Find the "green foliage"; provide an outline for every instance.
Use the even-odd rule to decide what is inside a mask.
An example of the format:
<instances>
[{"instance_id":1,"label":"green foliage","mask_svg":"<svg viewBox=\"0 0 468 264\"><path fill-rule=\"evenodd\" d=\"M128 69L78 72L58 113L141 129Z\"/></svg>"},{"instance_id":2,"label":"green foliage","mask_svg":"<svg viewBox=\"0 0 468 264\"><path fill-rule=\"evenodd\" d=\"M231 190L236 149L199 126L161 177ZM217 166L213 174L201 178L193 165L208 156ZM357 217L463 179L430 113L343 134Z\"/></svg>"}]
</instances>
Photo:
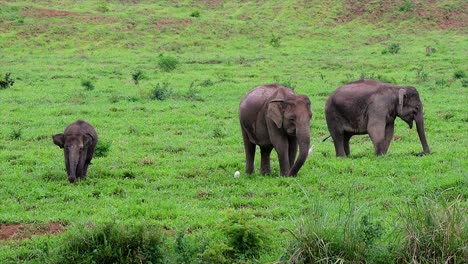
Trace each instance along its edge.
<instances>
[{"instance_id":1,"label":"green foliage","mask_svg":"<svg viewBox=\"0 0 468 264\"><path fill-rule=\"evenodd\" d=\"M4 79L0 79L0 89L5 89L10 87L14 85L15 80L14 79L10 77L11 73L7 72L3 78Z\"/></svg>"},{"instance_id":2,"label":"green foliage","mask_svg":"<svg viewBox=\"0 0 468 264\"><path fill-rule=\"evenodd\" d=\"M89 91L94 90L95 87L93 83L89 80L82 80L81 83L81 87L82 85L85 89L85 90Z\"/></svg>"},{"instance_id":3,"label":"green foliage","mask_svg":"<svg viewBox=\"0 0 468 264\"><path fill-rule=\"evenodd\" d=\"M51 263L150 263L164 263L164 253L162 248L163 242L163 238L162 233L159 227L152 225L135 224L131 225L123 225L112 222L104 224L80 226L70 231L65 234L54 258L51 259Z\"/></svg>"},{"instance_id":4,"label":"green foliage","mask_svg":"<svg viewBox=\"0 0 468 264\"><path fill-rule=\"evenodd\" d=\"M175 243L176 263L183 264L187 264L196 263L197 255L197 247L195 241L188 236L183 232L181 232L176 236Z\"/></svg>"},{"instance_id":5,"label":"green foliage","mask_svg":"<svg viewBox=\"0 0 468 264\"><path fill-rule=\"evenodd\" d=\"M191 12L190 16L196 18L200 17L200 12L196 10L196 11Z\"/></svg>"},{"instance_id":6,"label":"green foliage","mask_svg":"<svg viewBox=\"0 0 468 264\"><path fill-rule=\"evenodd\" d=\"M172 89L168 88L169 84L165 82L164 81L161 85L159 82L153 90L150 96L150 99L154 100L158 100L162 101L167 99L172 96L173 92Z\"/></svg>"},{"instance_id":7,"label":"green foliage","mask_svg":"<svg viewBox=\"0 0 468 264\"><path fill-rule=\"evenodd\" d=\"M316 204L301 218L297 224L295 231L290 231L293 236L292 240L283 259L287 263L317 263L324 261L327 263L364 263L368 260L372 259L378 263L390 258L384 254L376 242L381 238L383 230L382 225L378 222L374 222L369 214L363 214L355 208L351 208L349 212L345 212L338 218L334 218L326 212L325 208Z\"/></svg>"},{"instance_id":8,"label":"green foliage","mask_svg":"<svg viewBox=\"0 0 468 264\"><path fill-rule=\"evenodd\" d=\"M391 54L398 54L400 51L400 44L398 43L392 43L386 47L381 53L384 54L390 53Z\"/></svg>"},{"instance_id":9,"label":"green foliage","mask_svg":"<svg viewBox=\"0 0 468 264\"><path fill-rule=\"evenodd\" d=\"M176 58L169 56L162 55L159 57L158 64L160 69L165 72L170 72L176 69L178 64L179 64L178 60Z\"/></svg>"},{"instance_id":10,"label":"green foliage","mask_svg":"<svg viewBox=\"0 0 468 264\"><path fill-rule=\"evenodd\" d=\"M413 3L410 1L406 1L400 6L399 10L405 12L410 11L413 7Z\"/></svg>"},{"instance_id":11,"label":"green foliage","mask_svg":"<svg viewBox=\"0 0 468 264\"><path fill-rule=\"evenodd\" d=\"M227 238L227 245L232 251L225 252L233 259L257 259L264 250L268 249L269 235L266 228L258 224L254 223L253 218L245 215L246 214L234 214L228 217L230 218L222 224L222 228Z\"/></svg>"},{"instance_id":12,"label":"green foliage","mask_svg":"<svg viewBox=\"0 0 468 264\"><path fill-rule=\"evenodd\" d=\"M111 144L112 143L104 141L101 139L99 139L95 149L94 156L95 157L106 157L109 151Z\"/></svg>"},{"instance_id":13,"label":"green foliage","mask_svg":"<svg viewBox=\"0 0 468 264\"><path fill-rule=\"evenodd\" d=\"M144 77L144 75L142 71L140 70L138 70L136 71L131 74L132 78L133 82L134 80L135 85L138 85L140 80L142 80Z\"/></svg>"},{"instance_id":14,"label":"green foliage","mask_svg":"<svg viewBox=\"0 0 468 264\"><path fill-rule=\"evenodd\" d=\"M453 75L454 78L457 79L462 79L466 77L466 74L464 70L460 69L459 69L455 71Z\"/></svg>"},{"instance_id":15,"label":"green foliage","mask_svg":"<svg viewBox=\"0 0 468 264\"><path fill-rule=\"evenodd\" d=\"M12 140L19 140L21 138L22 134L22 129L20 128L18 129L14 129L10 134L9 138Z\"/></svg>"},{"instance_id":16,"label":"green foliage","mask_svg":"<svg viewBox=\"0 0 468 264\"><path fill-rule=\"evenodd\" d=\"M460 196L454 200L448 200L441 198L431 199L427 197L420 197L402 209L400 215L404 224L403 228L405 235L402 242L403 246L401 253L401 260L405 262L428 263L464 263L468 256L468 249L465 242L468 241L468 224L467 209L462 204L462 197Z\"/></svg>"},{"instance_id":17,"label":"green foliage","mask_svg":"<svg viewBox=\"0 0 468 264\"><path fill-rule=\"evenodd\" d=\"M281 36L278 36L273 34L270 39L270 45L275 48L279 48L281 45Z\"/></svg>"},{"instance_id":18,"label":"green foliage","mask_svg":"<svg viewBox=\"0 0 468 264\"><path fill-rule=\"evenodd\" d=\"M428 79L428 73L424 70L424 66L422 65L412 68L415 70L416 74L416 82L418 83L422 83L427 81Z\"/></svg>"}]
</instances>

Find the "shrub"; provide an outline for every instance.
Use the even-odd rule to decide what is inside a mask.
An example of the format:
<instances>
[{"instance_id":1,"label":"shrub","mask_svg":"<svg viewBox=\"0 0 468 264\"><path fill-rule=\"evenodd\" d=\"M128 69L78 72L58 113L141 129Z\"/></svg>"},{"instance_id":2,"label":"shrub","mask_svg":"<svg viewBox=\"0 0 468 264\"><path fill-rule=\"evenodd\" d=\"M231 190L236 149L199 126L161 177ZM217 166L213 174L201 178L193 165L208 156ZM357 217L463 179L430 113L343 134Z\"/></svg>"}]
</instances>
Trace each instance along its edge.
<instances>
[{"instance_id":1,"label":"shrub","mask_svg":"<svg viewBox=\"0 0 468 264\"><path fill-rule=\"evenodd\" d=\"M161 84L158 83L151 93L150 98L154 100L158 100L162 101L168 98L173 94L172 90L168 88L168 83L165 82Z\"/></svg>"},{"instance_id":2,"label":"shrub","mask_svg":"<svg viewBox=\"0 0 468 264\"><path fill-rule=\"evenodd\" d=\"M388 53L392 54L396 54L400 52L400 47L399 43L393 43L391 44L385 48L382 52L382 54L386 54Z\"/></svg>"},{"instance_id":3,"label":"shrub","mask_svg":"<svg viewBox=\"0 0 468 264\"><path fill-rule=\"evenodd\" d=\"M61 245L58 249L55 261L49 261L52 263L164 263L162 246L163 244L163 238L162 233L157 226L137 224L129 226L113 223L108 223L95 226L81 226L76 230L67 232L62 239Z\"/></svg>"},{"instance_id":4,"label":"shrub","mask_svg":"<svg viewBox=\"0 0 468 264\"><path fill-rule=\"evenodd\" d=\"M130 75L132 75L132 80L134 81L135 85L138 85L140 80L142 80L144 76L143 77L143 72L140 70L138 70Z\"/></svg>"},{"instance_id":5,"label":"shrub","mask_svg":"<svg viewBox=\"0 0 468 264\"><path fill-rule=\"evenodd\" d=\"M281 44L281 37L279 36L277 36L273 34L270 40L270 45L275 48L279 48Z\"/></svg>"},{"instance_id":6,"label":"shrub","mask_svg":"<svg viewBox=\"0 0 468 264\"><path fill-rule=\"evenodd\" d=\"M189 15L192 17L196 17L196 18L200 17L200 12L198 11L194 11Z\"/></svg>"},{"instance_id":7,"label":"shrub","mask_svg":"<svg viewBox=\"0 0 468 264\"><path fill-rule=\"evenodd\" d=\"M90 90L94 90L95 87L93 83L89 80L82 80L81 85L82 86L86 89L84 90L92 91Z\"/></svg>"},{"instance_id":8,"label":"shrub","mask_svg":"<svg viewBox=\"0 0 468 264\"><path fill-rule=\"evenodd\" d=\"M372 221L370 215L362 214L354 208L334 219L329 215L320 206L316 205L307 214L299 220L295 231L290 231L293 237L282 260L286 263L363 263L370 260L377 262L383 262L388 261L389 257L378 247L376 242L379 240L382 234L382 227L380 223Z\"/></svg>"},{"instance_id":9,"label":"shrub","mask_svg":"<svg viewBox=\"0 0 468 264\"><path fill-rule=\"evenodd\" d=\"M468 256L468 249L465 242L468 241L467 210L462 204L461 197L456 198L453 202L443 199L438 201L425 197L419 197L414 203L410 203L407 207L401 210L400 217L402 217L405 234L402 242L403 246L401 261L410 263L464 263Z\"/></svg>"},{"instance_id":10,"label":"shrub","mask_svg":"<svg viewBox=\"0 0 468 264\"><path fill-rule=\"evenodd\" d=\"M405 1L403 4L403 5L400 6L399 10L404 12L409 11L413 8L413 3L409 1Z\"/></svg>"},{"instance_id":11,"label":"shrub","mask_svg":"<svg viewBox=\"0 0 468 264\"><path fill-rule=\"evenodd\" d=\"M111 144L111 143L100 140L99 140L96 146L96 148L94 153L94 157L106 157L109 151Z\"/></svg>"},{"instance_id":12,"label":"shrub","mask_svg":"<svg viewBox=\"0 0 468 264\"><path fill-rule=\"evenodd\" d=\"M178 64L179 63L177 59L169 56L163 56L161 55L159 59L158 64L161 70L167 72L169 72L175 70Z\"/></svg>"},{"instance_id":13,"label":"shrub","mask_svg":"<svg viewBox=\"0 0 468 264\"><path fill-rule=\"evenodd\" d=\"M22 133L21 129L19 129L15 130L17 129L13 130L10 134L10 137L8 137L12 140L17 140L21 138L22 134Z\"/></svg>"},{"instance_id":14,"label":"shrub","mask_svg":"<svg viewBox=\"0 0 468 264\"><path fill-rule=\"evenodd\" d=\"M457 79L462 79L466 77L466 75L464 71L460 69L459 69L455 71L453 75L454 78Z\"/></svg>"},{"instance_id":15,"label":"shrub","mask_svg":"<svg viewBox=\"0 0 468 264\"><path fill-rule=\"evenodd\" d=\"M6 73L3 79L0 79L0 89L5 89L10 87L14 85L15 80L10 77L11 73Z\"/></svg>"}]
</instances>

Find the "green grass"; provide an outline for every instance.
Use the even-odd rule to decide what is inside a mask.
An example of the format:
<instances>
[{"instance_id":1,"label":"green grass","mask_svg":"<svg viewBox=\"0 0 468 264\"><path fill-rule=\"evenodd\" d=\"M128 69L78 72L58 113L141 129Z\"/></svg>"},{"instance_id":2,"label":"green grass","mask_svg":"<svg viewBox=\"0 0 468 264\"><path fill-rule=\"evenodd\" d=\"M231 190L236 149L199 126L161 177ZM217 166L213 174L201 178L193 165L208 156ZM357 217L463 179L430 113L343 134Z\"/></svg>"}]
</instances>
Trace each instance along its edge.
<instances>
[{"instance_id":1,"label":"green grass","mask_svg":"<svg viewBox=\"0 0 468 264\"><path fill-rule=\"evenodd\" d=\"M460 208L466 211L468 157L466 89L466 27L460 27L458 14L467 8L463 1L444 1L422 7L415 5L400 12L405 0L391 5L381 18L378 12L380 1L360 17L350 12L353 8L342 1L254 1L244 3L229 1L164 1L154 4L149 1L134 1L130 4L117 1L41 2L10 1L0 4L0 77L10 72L15 84L0 91L0 223L36 223L59 222L66 224L69 231L57 236L37 236L21 242L12 241L0 244L0 263L35 263L55 252L50 249L86 223L103 224L114 221L126 226L134 222L156 224L165 230L167 246L177 243L177 234L183 234L188 248L183 254L215 263L224 257L226 261L272 263L280 259L292 238L290 232L314 201L319 201L332 219L339 221L339 215L352 204L381 224L381 244L392 245L391 233L405 231L394 227L396 223L404 223L399 214L405 203L436 194L450 203L461 197ZM424 104L428 142L433 154L421 157L414 155L422 150L415 129L411 130L400 120L396 120L395 137L386 156L374 158L372 144L366 135L351 139L351 158L335 159L332 140L321 141L328 135L323 110L328 94L345 82L356 80L362 76L416 86ZM316 148L296 178L280 178L277 157L272 155L272 176L245 175L243 146L238 120L238 103L253 86L272 82L288 83L299 93L308 95L312 103L311 142ZM94 159L87 180L69 185L64 171L63 152L52 143L51 137L77 119L84 119L96 127L105 154ZM246 215L252 227L261 226L260 236L268 236L270 245L252 258L232 257L228 234L222 228L238 215ZM162 84L172 93L164 100L152 100L151 95ZM436 14L431 18L414 15L418 7ZM452 10L453 27L448 27L441 17ZM399 48L398 53L381 53L396 43ZM169 67L161 66L161 58L170 58ZM145 73L135 86L135 72ZM426 46L434 47L436 52L426 56ZM236 170L241 171L240 179L232 178ZM51 10L68 11L54 14Z\"/></svg>"}]
</instances>

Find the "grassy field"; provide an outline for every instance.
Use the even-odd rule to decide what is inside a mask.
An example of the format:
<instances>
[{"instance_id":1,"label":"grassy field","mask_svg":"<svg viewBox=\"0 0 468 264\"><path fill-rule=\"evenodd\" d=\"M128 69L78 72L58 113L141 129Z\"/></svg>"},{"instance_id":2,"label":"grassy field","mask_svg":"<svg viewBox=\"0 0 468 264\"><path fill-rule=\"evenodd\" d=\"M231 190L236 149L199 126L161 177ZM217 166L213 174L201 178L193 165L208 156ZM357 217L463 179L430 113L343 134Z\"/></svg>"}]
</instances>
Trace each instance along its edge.
<instances>
[{"instance_id":1,"label":"grassy field","mask_svg":"<svg viewBox=\"0 0 468 264\"><path fill-rule=\"evenodd\" d=\"M0 226L20 223L28 226L11 239L0 242L0 263L54 263L56 248L83 227L109 223L125 226L138 224L159 226L163 231L168 262L175 263L217 263L216 254L229 259L221 245L229 246L229 230L236 222L262 237L259 255L230 258L238 263L273 263L282 257L300 223L313 208L320 208L333 222L352 211L369 217L379 233L378 244L390 252L395 235L405 236L402 215L420 197L457 204L464 213L462 229L466 231L468 140L467 91L468 79L467 4L463 1L397 1L390 5L381 1L363 1L364 9L354 1L148 1L1 1L0 6L0 79L8 72L15 81L13 85L0 90ZM396 120L395 137L386 156L374 158L372 144L366 135L351 139L351 158L335 158L332 140L322 141L328 135L323 110L328 95L341 84L362 78L371 78L417 87L424 105L427 138L433 154L421 157L414 155L422 150L416 131L400 120ZM276 155L272 156L272 176L245 175L243 146L238 119L238 106L242 97L256 85L279 82L309 96L312 103L311 143L316 147L296 178L280 178ZM51 137L77 119L85 119L98 130L100 155L94 159L87 179L76 184L69 184L64 169L62 150L53 144ZM50 223L58 223L64 228L60 234L29 236ZM182 236L191 255L182 260L180 252L173 246ZM234 171L241 171L240 178L233 178Z\"/></svg>"}]
</instances>

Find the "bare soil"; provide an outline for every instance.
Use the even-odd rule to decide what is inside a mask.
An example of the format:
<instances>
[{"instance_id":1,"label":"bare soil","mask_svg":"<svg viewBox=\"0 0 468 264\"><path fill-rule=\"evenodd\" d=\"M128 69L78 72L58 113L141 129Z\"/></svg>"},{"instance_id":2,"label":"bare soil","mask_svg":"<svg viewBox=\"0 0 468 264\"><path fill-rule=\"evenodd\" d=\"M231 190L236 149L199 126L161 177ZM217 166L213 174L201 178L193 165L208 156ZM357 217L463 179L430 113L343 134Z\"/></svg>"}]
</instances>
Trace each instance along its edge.
<instances>
[{"instance_id":1,"label":"bare soil","mask_svg":"<svg viewBox=\"0 0 468 264\"><path fill-rule=\"evenodd\" d=\"M60 233L65 230L65 226L60 223L56 223L52 222L52 223L41 224L35 223L24 223L4 224L0 224L0 241L15 240L22 240L31 238L32 236L41 235L55 235Z\"/></svg>"}]
</instances>

